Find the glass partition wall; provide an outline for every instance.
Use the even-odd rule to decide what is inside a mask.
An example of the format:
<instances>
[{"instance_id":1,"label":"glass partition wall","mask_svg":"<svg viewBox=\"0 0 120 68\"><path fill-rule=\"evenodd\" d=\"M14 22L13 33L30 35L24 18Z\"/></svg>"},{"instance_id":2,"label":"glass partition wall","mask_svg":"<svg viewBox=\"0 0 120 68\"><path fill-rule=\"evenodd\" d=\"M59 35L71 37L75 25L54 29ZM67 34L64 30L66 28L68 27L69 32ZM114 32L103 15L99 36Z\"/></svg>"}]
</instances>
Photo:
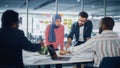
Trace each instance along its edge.
<instances>
[{"instance_id":1,"label":"glass partition wall","mask_svg":"<svg viewBox=\"0 0 120 68\"><path fill-rule=\"evenodd\" d=\"M120 25L120 0L0 0L0 17L1 19L1 14L6 10L11 9L16 11L20 14L19 16L22 23L21 25L20 23L20 29L22 29L25 33L25 35L29 38L31 38L31 36L33 36L32 38L41 37L44 38L44 34L46 26L51 23L51 18L53 14L58 13L62 16L62 24L64 25L65 29L65 37L69 33L72 23L78 20L78 16L79 12L84 11L86 11L89 15L89 19L92 20L94 29L93 30L93 35L94 35L99 32L98 31L99 21L102 17L109 16L115 19L115 23L116 21L114 31L118 32L118 34L120 34L120 30L118 30ZM0 22L1 24L1 20Z\"/></svg>"}]
</instances>

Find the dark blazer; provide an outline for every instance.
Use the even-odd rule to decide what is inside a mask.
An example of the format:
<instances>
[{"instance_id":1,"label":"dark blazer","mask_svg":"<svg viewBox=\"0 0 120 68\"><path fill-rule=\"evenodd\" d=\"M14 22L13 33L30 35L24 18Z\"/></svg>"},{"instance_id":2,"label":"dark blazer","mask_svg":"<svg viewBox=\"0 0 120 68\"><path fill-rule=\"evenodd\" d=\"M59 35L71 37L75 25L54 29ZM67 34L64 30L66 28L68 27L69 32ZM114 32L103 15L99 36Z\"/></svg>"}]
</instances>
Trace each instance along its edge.
<instances>
[{"instance_id":1,"label":"dark blazer","mask_svg":"<svg viewBox=\"0 0 120 68\"><path fill-rule=\"evenodd\" d=\"M68 38L74 39L73 38L74 34L77 42L79 39L79 27L80 27L78 22L76 22L72 24L72 27L70 32L68 36ZM92 22L90 20L86 20L88 21L84 24L84 28L83 35L85 37L83 37L86 42L86 40L87 37L91 37L91 34L93 26Z\"/></svg>"},{"instance_id":2,"label":"dark blazer","mask_svg":"<svg viewBox=\"0 0 120 68\"><path fill-rule=\"evenodd\" d=\"M32 44L25 36L22 30L10 28L1 28L0 31L0 67L5 66L5 68L7 68L8 65L8 68L12 67L13 68L24 68L22 56L22 49L34 52L37 51L39 51L41 48L40 44Z\"/></svg>"}]
</instances>

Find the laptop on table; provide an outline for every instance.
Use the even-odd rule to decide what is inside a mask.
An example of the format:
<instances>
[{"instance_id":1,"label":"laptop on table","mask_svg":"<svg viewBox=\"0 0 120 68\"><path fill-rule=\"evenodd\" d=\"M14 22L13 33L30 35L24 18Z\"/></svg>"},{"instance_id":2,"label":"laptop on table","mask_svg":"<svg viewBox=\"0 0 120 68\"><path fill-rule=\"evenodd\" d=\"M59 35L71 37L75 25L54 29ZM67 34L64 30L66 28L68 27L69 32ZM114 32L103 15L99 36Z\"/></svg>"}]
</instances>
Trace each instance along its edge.
<instances>
[{"instance_id":1,"label":"laptop on table","mask_svg":"<svg viewBox=\"0 0 120 68\"><path fill-rule=\"evenodd\" d=\"M49 52L52 59L53 60L59 60L62 61L60 60L65 61L70 61L68 60L72 57L58 57L52 44L47 46Z\"/></svg>"}]
</instances>

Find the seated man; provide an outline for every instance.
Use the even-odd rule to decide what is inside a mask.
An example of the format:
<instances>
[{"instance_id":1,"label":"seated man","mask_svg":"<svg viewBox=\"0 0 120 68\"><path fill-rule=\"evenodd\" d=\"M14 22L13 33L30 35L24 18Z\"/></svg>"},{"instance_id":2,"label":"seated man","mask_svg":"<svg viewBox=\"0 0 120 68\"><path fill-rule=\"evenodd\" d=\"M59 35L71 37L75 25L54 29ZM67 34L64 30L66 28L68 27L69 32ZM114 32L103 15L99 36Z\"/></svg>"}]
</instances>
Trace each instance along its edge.
<instances>
[{"instance_id":1,"label":"seated man","mask_svg":"<svg viewBox=\"0 0 120 68\"><path fill-rule=\"evenodd\" d=\"M112 18L108 17L105 17L101 19L100 24L99 33L100 33L99 35L92 38L85 43L80 46L76 46L73 51L70 52L74 53L78 53L77 54L89 52L93 52L95 57L94 58L94 67L99 67L100 61L101 63L102 58L107 57L115 57L120 56L120 38L116 33L112 31L114 26L114 22Z\"/></svg>"}]
</instances>

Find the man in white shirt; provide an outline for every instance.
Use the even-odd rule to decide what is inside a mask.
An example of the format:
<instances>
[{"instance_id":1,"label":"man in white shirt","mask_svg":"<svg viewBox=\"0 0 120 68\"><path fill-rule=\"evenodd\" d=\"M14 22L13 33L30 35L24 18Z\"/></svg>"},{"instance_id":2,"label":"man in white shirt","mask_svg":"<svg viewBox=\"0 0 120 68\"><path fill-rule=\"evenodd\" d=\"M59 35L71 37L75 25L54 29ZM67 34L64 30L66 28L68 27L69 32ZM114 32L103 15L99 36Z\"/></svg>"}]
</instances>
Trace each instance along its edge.
<instances>
[{"instance_id":1,"label":"man in white shirt","mask_svg":"<svg viewBox=\"0 0 120 68\"><path fill-rule=\"evenodd\" d=\"M94 67L99 67L99 65L103 57L116 57L120 56L120 38L116 33L112 31L114 26L114 22L112 18L108 17L105 17L101 19L99 31L100 34L99 35L94 37L90 39L86 42L83 44L80 45L82 46L76 46L72 52L73 53L78 53L76 54L84 53L93 52L94 54Z\"/></svg>"}]
</instances>

